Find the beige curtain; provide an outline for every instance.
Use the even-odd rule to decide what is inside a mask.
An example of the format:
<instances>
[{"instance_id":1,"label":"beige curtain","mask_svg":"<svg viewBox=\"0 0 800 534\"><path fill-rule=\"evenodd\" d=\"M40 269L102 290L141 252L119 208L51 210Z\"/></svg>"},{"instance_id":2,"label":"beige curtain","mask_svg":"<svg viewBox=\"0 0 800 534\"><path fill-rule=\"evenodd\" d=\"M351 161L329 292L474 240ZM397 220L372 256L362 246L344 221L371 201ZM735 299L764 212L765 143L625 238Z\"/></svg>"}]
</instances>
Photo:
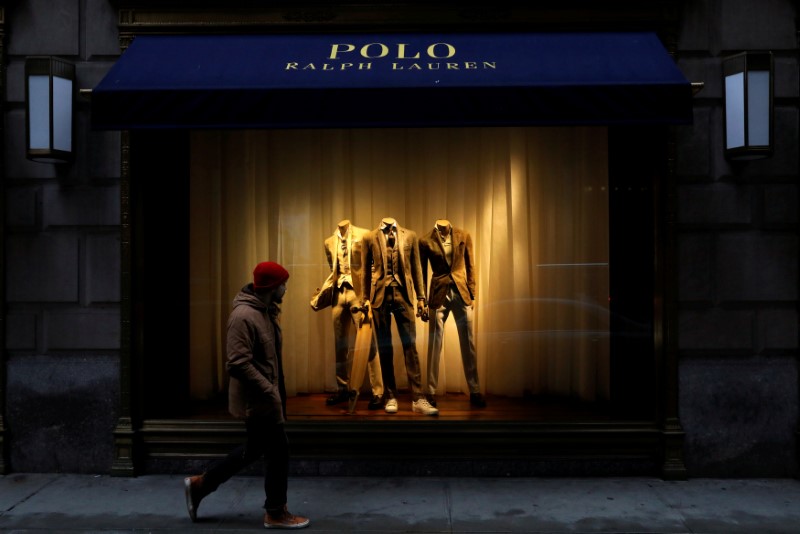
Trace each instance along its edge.
<instances>
[{"instance_id":1,"label":"beige curtain","mask_svg":"<svg viewBox=\"0 0 800 534\"><path fill-rule=\"evenodd\" d=\"M607 129L600 127L561 128L340 129L332 130L202 131L192 133L190 282L191 362L191 390L193 398L208 398L225 389L224 350L225 325L233 297L251 278L252 268L260 261L277 260L291 272L282 315L287 386L290 394L335 390L335 372L330 309L314 313L308 299L329 273L322 243L345 217L360 226L374 230L382 217L395 217L400 225L422 234L430 230L437 219L447 219L472 234L477 261L478 297L475 306L475 335L481 386L487 394L513 396L548 394L592 400L609 398ZM453 317L446 324L438 391L467 392ZM424 381L427 351L428 325L418 320L417 341ZM395 370L399 388L407 384L397 335Z\"/></svg>"}]
</instances>

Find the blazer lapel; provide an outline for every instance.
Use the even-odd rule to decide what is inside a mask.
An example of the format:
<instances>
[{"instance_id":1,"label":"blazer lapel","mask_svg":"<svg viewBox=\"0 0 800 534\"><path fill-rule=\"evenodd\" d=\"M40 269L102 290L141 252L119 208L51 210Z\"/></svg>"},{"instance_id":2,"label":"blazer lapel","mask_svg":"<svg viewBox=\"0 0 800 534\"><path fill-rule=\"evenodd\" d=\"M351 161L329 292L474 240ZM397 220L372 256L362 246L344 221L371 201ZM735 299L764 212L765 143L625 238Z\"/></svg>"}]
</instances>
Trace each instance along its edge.
<instances>
[{"instance_id":1,"label":"blazer lapel","mask_svg":"<svg viewBox=\"0 0 800 534\"><path fill-rule=\"evenodd\" d=\"M401 273L405 273L408 272L405 267L406 260L404 252L405 248L406 233L405 229L398 226L397 229L397 237L396 244L400 267Z\"/></svg>"},{"instance_id":2,"label":"blazer lapel","mask_svg":"<svg viewBox=\"0 0 800 534\"><path fill-rule=\"evenodd\" d=\"M353 231L351 227L348 231L347 240L346 238L347 244L347 250L348 262L350 266L351 272L352 272L353 259L352 254L353 254L352 241Z\"/></svg>"},{"instance_id":3,"label":"blazer lapel","mask_svg":"<svg viewBox=\"0 0 800 534\"><path fill-rule=\"evenodd\" d=\"M381 268L382 272L380 274L382 277L385 272L385 268L387 260L387 249L385 241L385 236L382 230L379 227L375 232L374 236L379 246L379 249L381 253Z\"/></svg>"},{"instance_id":4,"label":"blazer lapel","mask_svg":"<svg viewBox=\"0 0 800 534\"><path fill-rule=\"evenodd\" d=\"M438 229L434 228L431 235L432 240L436 243L439 250L441 254L445 264L447 264L447 256Z\"/></svg>"},{"instance_id":5,"label":"blazer lapel","mask_svg":"<svg viewBox=\"0 0 800 534\"><path fill-rule=\"evenodd\" d=\"M452 236L453 258L452 262L451 267L459 262L463 261L464 240L464 236L462 232L452 228Z\"/></svg>"}]
</instances>

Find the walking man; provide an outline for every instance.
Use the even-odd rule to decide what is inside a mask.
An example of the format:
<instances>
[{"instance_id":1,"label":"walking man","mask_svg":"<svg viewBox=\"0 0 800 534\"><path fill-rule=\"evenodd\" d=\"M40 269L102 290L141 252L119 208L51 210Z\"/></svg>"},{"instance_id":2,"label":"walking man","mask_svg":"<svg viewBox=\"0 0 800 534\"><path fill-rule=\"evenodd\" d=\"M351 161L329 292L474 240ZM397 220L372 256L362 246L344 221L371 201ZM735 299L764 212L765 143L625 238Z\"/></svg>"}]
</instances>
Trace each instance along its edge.
<instances>
[{"instance_id":1,"label":"walking man","mask_svg":"<svg viewBox=\"0 0 800 534\"><path fill-rule=\"evenodd\" d=\"M210 466L203 474L186 478L184 482L187 508L192 521L197 521L197 510L201 500L242 469L263 456L265 464L265 513L263 523L265 528L302 528L308 526L309 519L289 513L286 503L287 497L289 455L287 438L284 428L286 413L286 395L282 364L281 331L278 320L289 274L284 267L274 262L261 262L254 269L253 282L245 286L235 297L227 328L227 370L229 374L229 411L234 417L244 420L246 431L246 442L223 458Z\"/></svg>"}]
</instances>

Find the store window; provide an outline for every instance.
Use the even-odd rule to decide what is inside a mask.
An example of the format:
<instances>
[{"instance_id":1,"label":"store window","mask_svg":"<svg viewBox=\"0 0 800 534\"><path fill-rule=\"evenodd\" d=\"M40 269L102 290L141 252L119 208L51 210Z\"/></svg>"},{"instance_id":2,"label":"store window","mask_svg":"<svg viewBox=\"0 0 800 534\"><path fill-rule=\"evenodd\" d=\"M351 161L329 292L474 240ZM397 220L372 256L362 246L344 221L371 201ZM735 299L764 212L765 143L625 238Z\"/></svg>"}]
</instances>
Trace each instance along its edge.
<instances>
[{"instance_id":1,"label":"store window","mask_svg":"<svg viewBox=\"0 0 800 534\"><path fill-rule=\"evenodd\" d=\"M148 163L136 168L170 175L169 182L150 178L137 183L147 226L141 229L141 250L159 250L167 243L174 263L167 265L143 253L143 272L151 273L139 289L143 302L163 302L159 309L142 315L145 398L145 417L226 418L225 325L234 295L250 279L253 265L268 258L282 263L292 272L282 314L289 409L294 418L346 419L345 405L327 406L324 399L337 387L331 309L312 311L309 298L330 272L323 245L342 219L373 231L386 216L420 235L430 233L436 220L446 219L472 236L478 280L473 327L480 387L489 402L485 411L470 406L455 319L446 321L437 388L441 418L547 420L628 416L652 411L653 369L652 180L637 157L617 157L639 134L606 127L251 130L142 132L136 135ZM400 392L399 419L422 416L412 413L401 344L394 326L394 370ZM417 318L416 332L423 387L427 386L428 324ZM359 407L357 417L394 417ZM153 273L175 273L153 284ZM364 379L364 393L369 396L369 378Z\"/></svg>"},{"instance_id":2,"label":"store window","mask_svg":"<svg viewBox=\"0 0 800 534\"><path fill-rule=\"evenodd\" d=\"M226 386L224 329L231 302L257 262L271 258L290 269L289 293L283 305L284 356L289 394L322 394L336 389L333 330L330 309L314 312L309 305L310 296L330 272L322 243L336 231L338 221L347 219L357 226L375 230L383 217L391 217L420 236L431 233L435 221L446 219L472 236L477 274L477 297L474 303L474 335L481 388L491 397L558 396L586 401L608 401L610 345L607 128L490 128L193 132L191 137L190 262L193 266L190 295L190 381L192 398L206 399L217 395ZM468 394L455 320L446 321L438 393ZM417 319L417 346L425 384L428 353L428 324ZM395 331L394 370L400 388L407 386L401 343Z\"/></svg>"}]
</instances>

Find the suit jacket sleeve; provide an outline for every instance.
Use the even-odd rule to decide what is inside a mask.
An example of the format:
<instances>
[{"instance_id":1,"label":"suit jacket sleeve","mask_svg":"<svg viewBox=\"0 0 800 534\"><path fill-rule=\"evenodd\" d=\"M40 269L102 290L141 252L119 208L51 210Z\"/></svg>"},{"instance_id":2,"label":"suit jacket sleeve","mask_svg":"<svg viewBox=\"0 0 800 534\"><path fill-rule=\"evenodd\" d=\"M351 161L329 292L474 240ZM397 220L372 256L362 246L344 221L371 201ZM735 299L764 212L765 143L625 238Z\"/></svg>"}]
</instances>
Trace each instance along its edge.
<instances>
[{"instance_id":1,"label":"suit jacket sleeve","mask_svg":"<svg viewBox=\"0 0 800 534\"><path fill-rule=\"evenodd\" d=\"M477 296L477 286L476 284L477 276L474 258L473 244L472 243L471 235L467 232L466 237L465 261L467 286L473 301Z\"/></svg>"},{"instance_id":2,"label":"suit jacket sleeve","mask_svg":"<svg viewBox=\"0 0 800 534\"><path fill-rule=\"evenodd\" d=\"M372 253L373 255L372 247L373 237L371 232L363 234L362 243L361 272L361 280L362 300L371 300L372 269Z\"/></svg>"},{"instance_id":3,"label":"suit jacket sleeve","mask_svg":"<svg viewBox=\"0 0 800 534\"><path fill-rule=\"evenodd\" d=\"M428 263L429 249L427 241L423 237L419 243L420 258L421 266L423 287L424 295L428 298L428 289L427 285L428 275Z\"/></svg>"},{"instance_id":4,"label":"suit jacket sleeve","mask_svg":"<svg viewBox=\"0 0 800 534\"><path fill-rule=\"evenodd\" d=\"M333 258L331 250L331 248L328 243L328 240L325 240L324 245L325 252L326 256L329 266L330 269L333 270Z\"/></svg>"},{"instance_id":5,"label":"suit jacket sleeve","mask_svg":"<svg viewBox=\"0 0 800 534\"><path fill-rule=\"evenodd\" d=\"M412 280L417 300L422 299L426 299L424 291L425 291L425 286L423 282L421 262L420 259L420 253L419 240L414 233L412 243L412 248L411 252L412 256L411 260Z\"/></svg>"}]
</instances>

